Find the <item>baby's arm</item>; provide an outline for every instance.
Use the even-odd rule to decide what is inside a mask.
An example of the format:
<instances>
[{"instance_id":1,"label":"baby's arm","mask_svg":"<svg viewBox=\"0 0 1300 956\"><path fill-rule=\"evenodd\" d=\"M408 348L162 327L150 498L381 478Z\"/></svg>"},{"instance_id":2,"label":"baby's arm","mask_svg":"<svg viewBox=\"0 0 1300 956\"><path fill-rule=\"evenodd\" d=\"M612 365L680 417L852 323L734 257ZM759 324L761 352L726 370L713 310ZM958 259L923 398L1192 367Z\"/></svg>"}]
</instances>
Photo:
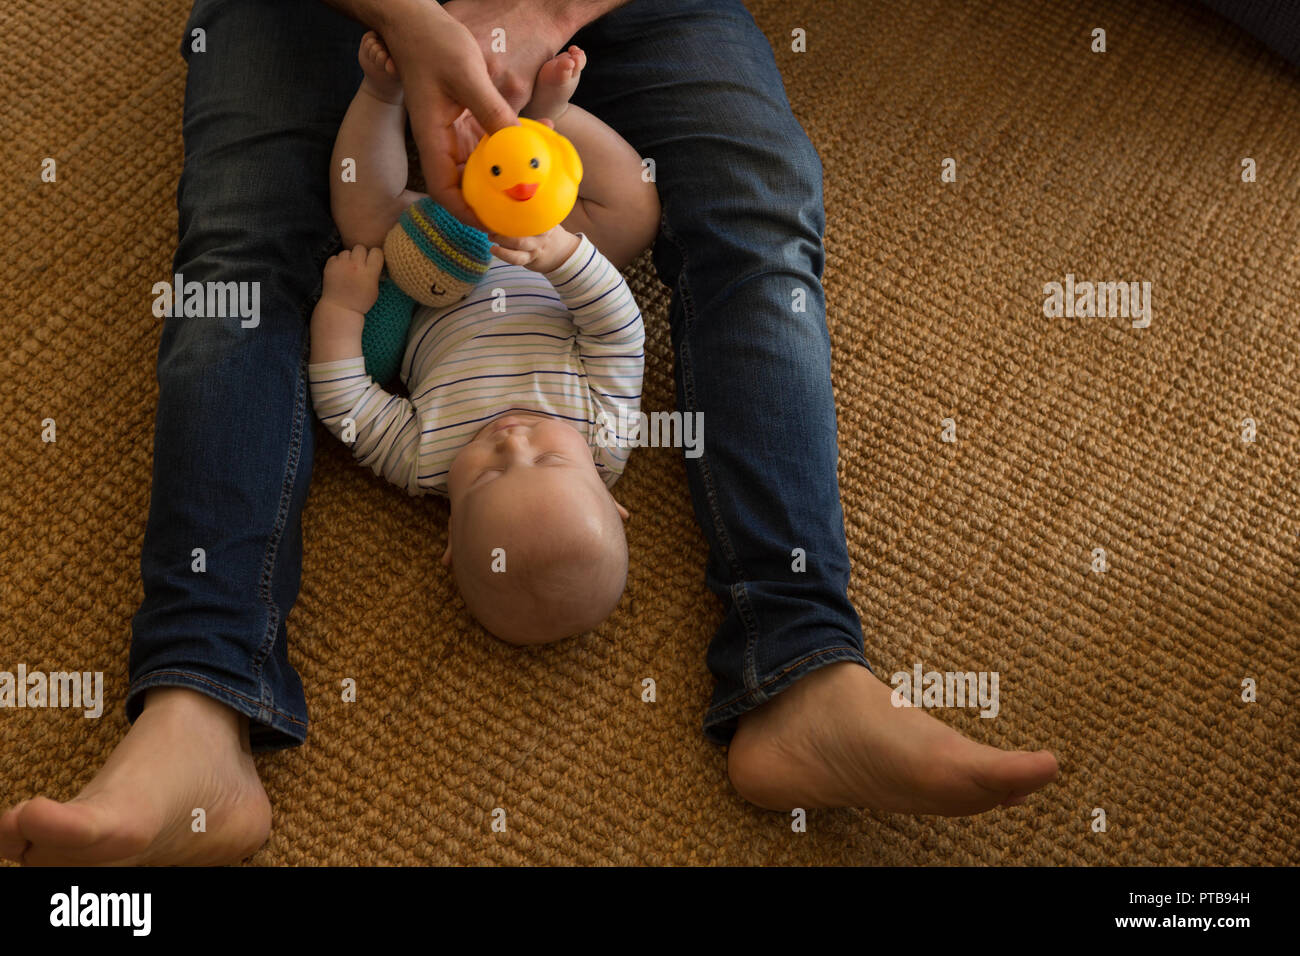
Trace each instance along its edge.
<instances>
[{"instance_id":1,"label":"baby's arm","mask_svg":"<svg viewBox=\"0 0 1300 956\"><path fill-rule=\"evenodd\" d=\"M573 143L582 160L583 172L577 203L562 225L570 232L586 234L617 269L625 268L654 240L659 228L660 206L655 184L642 179L642 158L618 133L589 112L570 103L556 122L554 129Z\"/></svg>"},{"instance_id":2,"label":"baby's arm","mask_svg":"<svg viewBox=\"0 0 1300 956\"><path fill-rule=\"evenodd\" d=\"M640 409L644 364L644 328L641 314L629 287L620 273L585 234L572 235L561 225L535 237L506 237L489 232L495 241L491 251L504 261L530 269L546 277L570 313L576 330L577 348L595 405L617 423L620 407L630 416ZM621 475L628 453L626 444L621 442L612 447L602 446L602 461L613 475Z\"/></svg>"},{"instance_id":3,"label":"baby's arm","mask_svg":"<svg viewBox=\"0 0 1300 956\"><path fill-rule=\"evenodd\" d=\"M366 372L361 339L366 313L377 299L379 274L383 263L382 250L357 247L330 258L325 267L323 293L312 315L309 378L314 406L323 423L339 438L352 446L356 460L414 495L422 492L418 479L420 435L419 417L409 399L387 393Z\"/></svg>"},{"instance_id":4,"label":"baby's arm","mask_svg":"<svg viewBox=\"0 0 1300 956\"><path fill-rule=\"evenodd\" d=\"M619 272L588 238L580 237L579 245L563 263L545 274L572 315L577 334L578 351L596 407L608 415L607 429L616 430L622 409L628 418L640 410L644 365L644 329L642 316L630 289ZM602 448L603 463L615 475L621 475L629 453L629 447L621 441ZM620 441L630 436L618 434Z\"/></svg>"},{"instance_id":5,"label":"baby's arm","mask_svg":"<svg viewBox=\"0 0 1300 956\"><path fill-rule=\"evenodd\" d=\"M489 232L494 241L491 251L503 261L522 266L546 277L571 314L576 330L579 353L592 388L604 399L639 408L644 361L644 330L642 316L625 279L588 236L571 234L561 225L535 237L507 237Z\"/></svg>"},{"instance_id":6,"label":"baby's arm","mask_svg":"<svg viewBox=\"0 0 1300 956\"><path fill-rule=\"evenodd\" d=\"M331 210L345 249L360 244L372 248L382 246L385 237L404 209L423 195L406 189L408 178L408 160L405 136L405 109L402 101L400 84L393 78L384 84L381 64L378 80L369 74L375 67L367 62L367 56L381 55L365 45L373 39L368 37L360 53L368 74L351 102L336 137L331 166ZM345 163L355 172L355 181L344 181Z\"/></svg>"}]
</instances>

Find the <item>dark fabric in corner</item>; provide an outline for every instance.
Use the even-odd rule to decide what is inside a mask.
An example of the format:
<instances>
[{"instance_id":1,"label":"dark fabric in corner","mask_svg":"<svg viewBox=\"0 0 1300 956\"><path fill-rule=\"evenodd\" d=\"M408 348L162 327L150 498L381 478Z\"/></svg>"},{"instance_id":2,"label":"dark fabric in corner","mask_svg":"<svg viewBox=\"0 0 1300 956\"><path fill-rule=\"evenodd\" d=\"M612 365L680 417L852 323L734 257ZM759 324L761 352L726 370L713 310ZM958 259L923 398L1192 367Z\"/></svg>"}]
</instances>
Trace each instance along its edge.
<instances>
[{"instance_id":1,"label":"dark fabric in corner","mask_svg":"<svg viewBox=\"0 0 1300 956\"><path fill-rule=\"evenodd\" d=\"M1294 0L1201 0L1202 4L1218 13L1264 43L1294 65L1300 66L1300 4Z\"/></svg>"}]
</instances>

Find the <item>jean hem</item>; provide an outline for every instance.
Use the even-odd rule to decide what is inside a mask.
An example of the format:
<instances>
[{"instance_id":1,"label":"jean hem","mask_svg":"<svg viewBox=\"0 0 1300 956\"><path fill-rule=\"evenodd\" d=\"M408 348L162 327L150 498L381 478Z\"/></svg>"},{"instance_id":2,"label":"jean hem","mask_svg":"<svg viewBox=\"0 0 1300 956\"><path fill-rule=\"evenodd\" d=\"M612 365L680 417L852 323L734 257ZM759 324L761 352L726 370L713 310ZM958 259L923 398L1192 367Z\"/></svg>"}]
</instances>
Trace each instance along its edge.
<instances>
[{"instance_id":1,"label":"jean hem","mask_svg":"<svg viewBox=\"0 0 1300 956\"><path fill-rule=\"evenodd\" d=\"M235 690L224 684L200 673L170 668L151 672L131 682L125 702L127 720L133 724L144 708L143 694L147 689L159 687L182 687L200 692L231 708L249 719L250 749L254 752L269 752L299 746L306 741L308 722L268 706L255 698Z\"/></svg>"},{"instance_id":2,"label":"jean hem","mask_svg":"<svg viewBox=\"0 0 1300 956\"><path fill-rule=\"evenodd\" d=\"M864 654L851 647L835 647L821 650L807 655L773 675L763 682L726 702L712 707L707 711L703 721L703 734L710 742L724 746L729 744L737 728L739 717L776 696L798 680L819 669L833 663L849 661L861 664L874 674Z\"/></svg>"}]
</instances>

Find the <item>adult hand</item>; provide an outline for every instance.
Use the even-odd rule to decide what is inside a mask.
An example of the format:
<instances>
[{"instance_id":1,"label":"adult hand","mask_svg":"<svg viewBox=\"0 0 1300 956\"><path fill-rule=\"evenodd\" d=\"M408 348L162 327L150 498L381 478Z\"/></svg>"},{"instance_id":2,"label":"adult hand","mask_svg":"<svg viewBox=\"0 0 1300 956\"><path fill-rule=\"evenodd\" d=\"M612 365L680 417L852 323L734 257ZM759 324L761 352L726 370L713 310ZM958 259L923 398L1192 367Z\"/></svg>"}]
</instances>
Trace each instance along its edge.
<instances>
[{"instance_id":1,"label":"adult hand","mask_svg":"<svg viewBox=\"0 0 1300 956\"><path fill-rule=\"evenodd\" d=\"M460 171L457 164L458 140L456 121L467 108L487 134L518 122L516 112L497 90L489 74L480 45L467 27L432 0L418 0L392 7L381 33L401 80L428 195L466 224L487 231L465 202L460 187Z\"/></svg>"},{"instance_id":2,"label":"adult hand","mask_svg":"<svg viewBox=\"0 0 1300 956\"><path fill-rule=\"evenodd\" d=\"M558 20L548 4L518 2L514 0L447 0L442 8L466 28L478 42L492 83L516 113L531 99L534 83L542 64L554 57L564 46L574 31ZM493 30L504 29L505 52L493 52Z\"/></svg>"}]
</instances>

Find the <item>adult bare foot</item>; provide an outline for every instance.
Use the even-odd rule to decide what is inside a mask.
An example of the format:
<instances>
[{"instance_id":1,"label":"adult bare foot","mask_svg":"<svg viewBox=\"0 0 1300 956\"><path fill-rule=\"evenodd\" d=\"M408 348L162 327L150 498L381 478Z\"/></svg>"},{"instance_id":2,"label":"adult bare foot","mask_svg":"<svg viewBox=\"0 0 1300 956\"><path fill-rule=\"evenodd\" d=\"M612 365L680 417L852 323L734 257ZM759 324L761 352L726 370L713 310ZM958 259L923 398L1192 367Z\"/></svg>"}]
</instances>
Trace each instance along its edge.
<instances>
[{"instance_id":1,"label":"adult bare foot","mask_svg":"<svg viewBox=\"0 0 1300 956\"><path fill-rule=\"evenodd\" d=\"M728 752L728 773L735 789L745 799L767 809L858 807L893 812L953 816L979 813L1000 805L1015 805L1057 777L1057 759L1049 751L1004 751L971 741L917 707L894 707L890 688L858 663L840 661L808 674L768 702L742 716Z\"/></svg>"},{"instance_id":2,"label":"adult bare foot","mask_svg":"<svg viewBox=\"0 0 1300 956\"><path fill-rule=\"evenodd\" d=\"M247 719L210 697L187 688L148 689L144 710L99 772L77 797L63 804L40 796L17 805L0 817L0 856L32 865L165 864L201 865L234 863L248 856L265 843L270 831L270 805L255 768L249 747ZM204 810L206 832L193 832L194 809Z\"/></svg>"}]
</instances>

